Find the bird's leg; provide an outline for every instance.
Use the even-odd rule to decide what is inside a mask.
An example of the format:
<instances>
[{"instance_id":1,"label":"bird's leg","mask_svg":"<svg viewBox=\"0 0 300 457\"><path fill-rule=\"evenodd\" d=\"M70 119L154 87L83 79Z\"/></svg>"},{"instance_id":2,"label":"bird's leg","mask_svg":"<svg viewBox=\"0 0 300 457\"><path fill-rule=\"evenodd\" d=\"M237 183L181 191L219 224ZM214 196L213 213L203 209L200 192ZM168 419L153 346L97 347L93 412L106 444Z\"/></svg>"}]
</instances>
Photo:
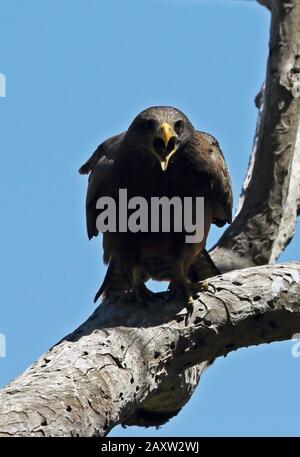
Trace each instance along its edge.
<instances>
[{"instance_id":1,"label":"bird's leg","mask_svg":"<svg viewBox=\"0 0 300 457\"><path fill-rule=\"evenodd\" d=\"M144 282L142 275L142 271L140 267L138 266L134 266L132 272L133 279L132 290L133 293L139 303L144 304L146 303L146 301L153 298L155 294L147 288Z\"/></svg>"},{"instance_id":2,"label":"bird's leg","mask_svg":"<svg viewBox=\"0 0 300 457\"><path fill-rule=\"evenodd\" d=\"M182 260L176 260L173 265L172 271L173 269L172 279L169 286L172 296L177 295L186 301L188 312L191 313L193 309L193 298L192 285L187 277L185 273L183 264Z\"/></svg>"}]
</instances>

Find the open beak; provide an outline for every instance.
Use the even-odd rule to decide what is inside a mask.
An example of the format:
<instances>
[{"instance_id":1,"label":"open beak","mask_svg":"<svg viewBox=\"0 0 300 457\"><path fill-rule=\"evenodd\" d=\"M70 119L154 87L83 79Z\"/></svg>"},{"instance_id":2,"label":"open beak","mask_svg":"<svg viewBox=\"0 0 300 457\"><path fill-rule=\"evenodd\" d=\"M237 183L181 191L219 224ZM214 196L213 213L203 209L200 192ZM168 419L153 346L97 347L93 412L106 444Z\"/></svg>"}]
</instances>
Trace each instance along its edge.
<instances>
[{"instance_id":1,"label":"open beak","mask_svg":"<svg viewBox=\"0 0 300 457\"><path fill-rule=\"evenodd\" d=\"M158 159L160 163L162 170L166 171L170 159L175 152L178 146L177 143L177 138L175 133L172 127L166 122L161 124L155 135L153 142L153 151L155 155Z\"/></svg>"},{"instance_id":2,"label":"open beak","mask_svg":"<svg viewBox=\"0 0 300 457\"><path fill-rule=\"evenodd\" d=\"M175 135L174 134L173 130L169 124L165 122L166 123L164 123L160 125L158 134L163 140L165 144L166 145L167 145L171 137Z\"/></svg>"}]
</instances>

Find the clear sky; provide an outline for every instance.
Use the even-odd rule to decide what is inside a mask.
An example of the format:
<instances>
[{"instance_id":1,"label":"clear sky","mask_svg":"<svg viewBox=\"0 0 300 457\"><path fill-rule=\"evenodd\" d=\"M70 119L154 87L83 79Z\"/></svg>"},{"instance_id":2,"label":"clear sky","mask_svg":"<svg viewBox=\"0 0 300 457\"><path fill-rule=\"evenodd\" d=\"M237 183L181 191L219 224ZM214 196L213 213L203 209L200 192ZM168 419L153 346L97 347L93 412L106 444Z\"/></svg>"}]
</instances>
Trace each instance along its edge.
<instances>
[{"instance_id":1,"label":"clear sky","mask_svg":"<svg viewBox=\"0 0 300 457\"><path fill-rule=\"evenodd\" d=\"M0 384L4 384L21 372L50 346L81 323L94 309L92 299L104 274L99 239L89 242L86 235L84 208L86 177L78 176L77 169L104 138L124 130L139 111L151 105L173 105L183 110L197 127L215 135L221 143L232 176L236 203L247 166L257 115L253 100L264 80L269 30L269 13L254 1L224 0L28 0L0 0L0 71L7 79L7 98L0 98L1 210L1 299L0 330L7 338L7 358L0 358ZM292 341L240 350L216 361L203 377L193 398L180 414L160 430L116 427L110 436L299 435L300 384L300 359L291 356ZM285 261L299 258L299 232L281 258ZM223 229L214 229L210 238L210 245L218 239Z\"/></svg>"}]
</instances>

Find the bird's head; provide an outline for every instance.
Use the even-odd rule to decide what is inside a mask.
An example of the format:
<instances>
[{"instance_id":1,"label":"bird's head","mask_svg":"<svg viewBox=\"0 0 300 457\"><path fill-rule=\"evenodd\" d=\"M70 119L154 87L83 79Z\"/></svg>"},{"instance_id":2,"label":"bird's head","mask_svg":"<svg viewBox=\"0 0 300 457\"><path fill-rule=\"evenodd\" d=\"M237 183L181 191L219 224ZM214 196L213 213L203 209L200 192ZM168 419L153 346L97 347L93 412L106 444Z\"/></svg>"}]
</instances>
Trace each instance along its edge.
<instances>
[{"instance_id":1,"label":"bird's head","mask_svg":"<svg viewBox=\"0 0 300 457\"><path fill-rule=\"evenodd\" d=\"M162 171L166 171L170 162L178 150L193 137L194 129L188 118L180 111L174 108L160 106L162 107L152 107L145 110L136 117L128 129L128 135L133 136L137 146L151 154L159 161Z\"/></svg>"}]
</instances>

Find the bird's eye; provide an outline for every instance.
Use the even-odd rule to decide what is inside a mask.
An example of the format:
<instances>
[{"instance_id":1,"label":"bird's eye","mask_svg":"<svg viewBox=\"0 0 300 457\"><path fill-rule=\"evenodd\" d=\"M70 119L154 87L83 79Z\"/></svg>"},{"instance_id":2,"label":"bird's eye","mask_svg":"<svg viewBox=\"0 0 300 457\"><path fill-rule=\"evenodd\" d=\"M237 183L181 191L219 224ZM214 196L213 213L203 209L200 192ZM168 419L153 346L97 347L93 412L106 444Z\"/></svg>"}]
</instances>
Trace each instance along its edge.
<instances>
[{"instance_id":1,"label":"bird's eye","mask_svg":"<svg viewBox=\"0 0 300 457\"><path fill-rule=\"evenodd\" d=\"M153 119L148 119L144 121L142 125L144 131L148 133L153 132L156 128L156 121Z\"/></svg>"},{"instance_id":2,"label":"bird's eye","mask_svg":"<svg viewBox=\"0 0 300 457\"><path fill-rule=\"evenodd\" d=\"M183 120L177 120L174 124L174 131L179 135L181 134L184 129L185 124Z\"/></svg>"}]
</instances>

